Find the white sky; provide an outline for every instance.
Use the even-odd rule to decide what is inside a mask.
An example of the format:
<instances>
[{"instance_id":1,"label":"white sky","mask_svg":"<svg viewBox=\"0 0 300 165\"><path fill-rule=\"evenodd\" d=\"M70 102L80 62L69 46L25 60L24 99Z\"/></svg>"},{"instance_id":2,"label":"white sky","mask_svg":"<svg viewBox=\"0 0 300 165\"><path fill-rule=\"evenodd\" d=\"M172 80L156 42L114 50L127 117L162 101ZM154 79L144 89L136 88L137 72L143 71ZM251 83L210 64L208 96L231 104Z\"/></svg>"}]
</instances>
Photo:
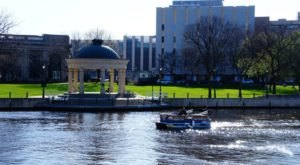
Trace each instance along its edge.
<instances>
[{"instance_id":1,"label":"white sky","mask_svg":"<svg viewBox=\"0 0 300 165\"><path fill-rule=\"evenodd\" d=\"M0 9L4 10L12 15L18 24L13 30L12 33L23 34L42 35L40 34L66 34L70 35L75 32L84 33L92 29L96 29L97 28L106 30L116 39L121 39L123 35L155 35L155 31L156 7L165 7L171 5L172 0L0 0ZM270 16L271 20L282 18L295 20L297 17L297 12L300 11L300 0L225 0L224 3L227 6L252 5L256 5L256 16Z\"/></svg>"}]
</instances>

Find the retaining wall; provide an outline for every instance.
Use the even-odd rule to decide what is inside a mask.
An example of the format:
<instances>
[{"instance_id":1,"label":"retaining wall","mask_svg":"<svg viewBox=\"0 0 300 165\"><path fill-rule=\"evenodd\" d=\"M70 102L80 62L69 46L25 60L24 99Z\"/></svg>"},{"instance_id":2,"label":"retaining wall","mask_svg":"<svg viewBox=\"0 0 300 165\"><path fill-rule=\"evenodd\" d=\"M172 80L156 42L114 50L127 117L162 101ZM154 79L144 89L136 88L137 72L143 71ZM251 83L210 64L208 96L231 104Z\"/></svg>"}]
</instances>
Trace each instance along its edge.
<instances>
[{"instance_id":1,"label":"retaining wall","mask_svg":"<svg viewBox=\"0 0 300 165\"><path fill-rule=\"evenodd\" d=\"M268 98L236 99L179 99L174 98L176 99L164 99L164 102L168 103L170 106L177 107L181 106L198 107L211 107L232 108L238 108L242 107L249 108L260 108L258 107L266 108L270 108L274 107L279 108L290 108L288 107L295 108L299 108L300 106L300 98Z\"/></svg>"},{"instance_id":2,"label":"retaining wall","mask_svg":"<svg viewBox=\"0 0 300 165\"><path fill-rule=\"evenodd\" d=\"M0 109L26 109L33 108L37 105L46 104L50 103L48 99L36 98L16 98L8 99L10 98L6 98L4 99L0 99Z\"/></svg>"}]
</instances>

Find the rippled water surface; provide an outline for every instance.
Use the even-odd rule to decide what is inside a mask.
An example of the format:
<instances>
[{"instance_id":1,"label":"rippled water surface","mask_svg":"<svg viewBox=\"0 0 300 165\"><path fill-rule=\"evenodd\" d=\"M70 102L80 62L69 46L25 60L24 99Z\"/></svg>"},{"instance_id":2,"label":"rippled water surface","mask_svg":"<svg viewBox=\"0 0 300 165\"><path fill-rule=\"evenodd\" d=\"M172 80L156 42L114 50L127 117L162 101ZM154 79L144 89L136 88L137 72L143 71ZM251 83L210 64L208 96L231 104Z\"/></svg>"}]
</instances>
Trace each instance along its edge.
<instances>
[{"instance_id":1,"label":"rippled water surface","mask_svg":"<svg viewBox=\"0 0 300 165\"><path fill-rule=\"evenodd\" d=\"M300 121L288 119L259 120L255 119L223 120L213 119L211 130L164 131L156 130L154 123L159 116L158 112L101 113L62 113L40 112L0 112L0 164L119 164L135 164L139 165L156 164L253 164L300 164Z\"/></svg>"}]
</instances>

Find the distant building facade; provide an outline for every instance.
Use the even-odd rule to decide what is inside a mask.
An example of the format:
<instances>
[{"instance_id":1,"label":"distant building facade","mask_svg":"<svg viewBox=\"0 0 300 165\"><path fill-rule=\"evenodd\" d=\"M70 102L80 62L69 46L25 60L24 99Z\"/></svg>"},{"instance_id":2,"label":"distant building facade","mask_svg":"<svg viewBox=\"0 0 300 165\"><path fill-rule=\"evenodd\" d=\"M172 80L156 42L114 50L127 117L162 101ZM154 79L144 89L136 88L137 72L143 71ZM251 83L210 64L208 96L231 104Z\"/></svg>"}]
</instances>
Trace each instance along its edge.
<instances>
[{"instance_id":1,"label":"distant building facade","mask_svg":"<svg viewBox=\"0 0 300 165\"><path fill-rule=\"evenodd\" d=\"M154 36L124 36L123 41L122 47L123 53L122 53L124 58L129 60L128 66L127 68L128 78L133 79L143 78L148 78L150 74L156 71L156 63L157 59L156 54L156 40Z\"/></svg>"},{"instance_id":2,"label":"distant building facade","mask_svg":"<svg viewBox=\"0 0 300 165\"><path fill-rule=\"evenodd\" d=\"M289 30L293 31L298 30L300 30L300 12L298 12L297 15L297 20L277 19L279 20L270 20L270 17L256 17L255 20L255 29L258 31L263 29L261 28L267 27L272 29L284 26Z\"/></svg>"},{"instance_id":3,"label":"distant building facade","mask_svg":"<svg viewBox=\"0 0 300 165\"><path fill-rule=\"evenodd\" d=\"M245 28L245 30L253 30L255 21L255 6L239 6L235 7L231 6L223 6L222 0L173 0L173 4L168 7L160 8L159 6L156 10L156 54L157 60L164 54L168 53L177 52L173 54L179 55L184 45L184 40L183 36L186 26L194 23L202 17L212 17L214 16L222 18L226 21L233 23ZM220 70L219 74L232 74L232 69ZM176 74L184 74L184 70L180 70L176 69ZM159 66L159 59L156 63L157 71ZM227 69L227 66L222 67Z\"/></svg>"},{"instance_id":4,"label":"distant building facade","mask_svg":"<svg viewBox=\"0 0 300 165\"><path fill-rule=\"evenodd\" d=\"M65 81L67 78L67 70L66 66L65 59L69 57L70 53L70 45L69 36L65 35L51 35L45 34L41 36L33 35L21 35L1 34L0 37L0 81L4 82L9 81L18 82L16 81L25 82L40 82L42 78L48 81Z\"/></svg>"}]
</instances>

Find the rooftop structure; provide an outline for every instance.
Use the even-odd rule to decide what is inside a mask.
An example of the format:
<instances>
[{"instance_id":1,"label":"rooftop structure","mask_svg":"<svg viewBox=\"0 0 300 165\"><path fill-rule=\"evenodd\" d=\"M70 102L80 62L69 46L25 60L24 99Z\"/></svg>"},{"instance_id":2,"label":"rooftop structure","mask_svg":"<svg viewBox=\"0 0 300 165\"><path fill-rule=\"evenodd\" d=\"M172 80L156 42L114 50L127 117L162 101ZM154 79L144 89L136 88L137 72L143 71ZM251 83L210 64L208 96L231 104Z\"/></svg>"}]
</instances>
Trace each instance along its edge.
<instances>
[{"instance_id":1,"label":"rooftop structure","mask_svg":"<svg viewBox=\"0 0 300 165\"><path fill-rule=\"evenodd\" d=\"M180 6L193 5L208 6L223 6L223 0L173 0L173 1L172 5L175 6Z\"/></svg>"},{"instance_id":2,"label":"rooftop structure","mask_svg":"<svg viewBox=\"0 0 300 165\"><path fill-rule=\"evenodd\" d=\"M114 50L107 46L101 44L104 42L101 40L93 40L93 43L88 46L85 47L80 50L77 56L73 57L76 58L93 58L110 59L120 59L120 57Z\"/></svg>"}]
</instances>

